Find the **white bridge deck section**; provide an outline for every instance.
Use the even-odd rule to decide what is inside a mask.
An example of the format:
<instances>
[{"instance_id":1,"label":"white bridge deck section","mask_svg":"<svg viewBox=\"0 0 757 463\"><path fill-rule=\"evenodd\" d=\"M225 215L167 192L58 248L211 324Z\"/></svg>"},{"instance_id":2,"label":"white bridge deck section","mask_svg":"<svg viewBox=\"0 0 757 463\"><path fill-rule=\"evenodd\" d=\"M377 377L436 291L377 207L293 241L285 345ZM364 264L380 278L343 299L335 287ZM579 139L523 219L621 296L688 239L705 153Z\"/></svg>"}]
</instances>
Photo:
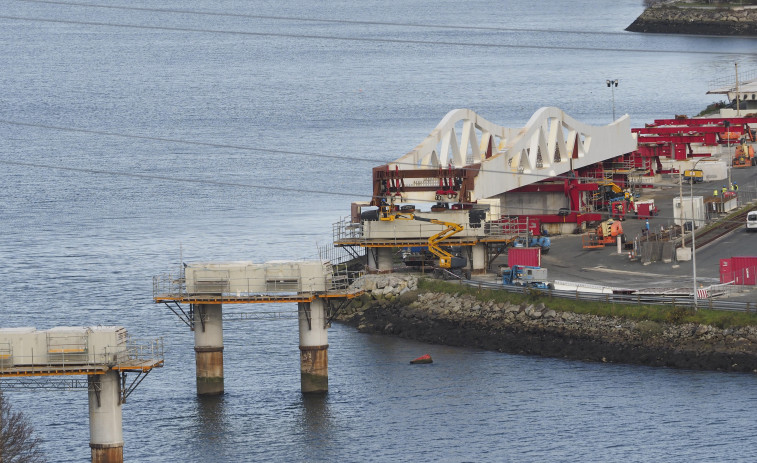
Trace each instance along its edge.
<instances>
[{"instance_id":1,"label":"white bridge deck section","mask_svg":"<svg viewBox=\"0 0 757 463\"><path fill-rule=\"evenodd\" d=\"M396 239L427 238L444 230L447 226L423 221L397 219L393 221L363 221L363 238L370 239ZM470 238L479 238L483 236L485 230L482 223L469 223L469 211L465 210L455 211L415 213L416 216L430 219L434 219L463 225L463 230L454 235L455 240Z\"/></svg>"},{"instance_id":2,"label":"white bridge deck section","mask_svg":"<svg viewBox=\"0 0 757 463\"><path fill-rule=\"evenodd\" d=\"M294 292L299 293L322 292L332 289L334 276L331 263L319 261L273 261L257 264L247 261L237 262L197 263L186 264L185 272L186 294L228 293L233 294L248 294Z\"/></svg>"},{"instance_id":3,"label":"white bridge deck section","mask_svg":"<svg viewBox=\"0 0 757 463\"><path fill-rule=\"evenodd\" d=\"M469 109L459 109L449 112L423 142L407 154L389 164L389 170L423 169L436 170L440 168L481 165L472 194L472 200L492 198L502 193L583 167L616 157L637 150L637 141L630 129L630 119L627 114L607 126L592 126L578 122L556 107L545 107L536 111L524 128L507 128L491 123ZM436 195L432 192L412 194L412 200L434 202Z\"/></svg>"},{"instance_id":4,"label":"white bridge deck section","mask_svg":"<svg viewBox=\"0 0 757 463\"><path fill-rule=\"evenodd\" d=\"M345 298L349 299L359 296L364 291L349 287L350 276L355 272L348 272L343 267L337 272L329 260L301 261L274 261L258 264L248 261L222 262L209 262L184 264L184 269L178 277L167 273L153 277L153 298L155 302L167 302L198 304L219 304L234 303L239 304L285 302L310 302L317 298Z\"/></svg>"},{"instance_id":5,"label":"white bridge deck section","mask_svg":"<svg viewBox=\"0 0 757 463\"><path fill-rule=\"evenodd\" d=\"M24 376L66 374L92 374L103 373L109 369L120 370L146 370L163 364L162 341L158 340L144 345L133 342L124 327L118 326L79 326L69 327L63 326L40 331L33 327L0 328L0 376Z\"/></svg>"}]
</instances>

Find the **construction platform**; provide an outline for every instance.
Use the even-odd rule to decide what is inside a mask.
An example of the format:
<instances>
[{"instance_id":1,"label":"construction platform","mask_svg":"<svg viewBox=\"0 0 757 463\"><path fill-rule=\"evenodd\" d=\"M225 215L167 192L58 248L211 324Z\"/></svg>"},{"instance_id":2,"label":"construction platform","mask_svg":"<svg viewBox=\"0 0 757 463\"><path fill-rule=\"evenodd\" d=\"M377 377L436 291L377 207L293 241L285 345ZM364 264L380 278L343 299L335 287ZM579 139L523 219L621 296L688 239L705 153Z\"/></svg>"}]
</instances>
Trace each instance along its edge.
<instances>
[{"instance_id":1,"label":"construction platform","mask_svg":"<svg viewBox=\"0 0 757 463\"><path fill-rule=\"evenodd\" d=\"M348 283L356 276L337 272L329 262L315 261L275 261L259 264L246 261L238 262L198 263L186 264L177 275L165 274L153 277L153 300L157 303L200 304L255 304L278 303L308 303L318 299L352 299L361 295L364 290L351 288Z\"/></svg>"},{"instance_id":2,"label":"construction platform","mask_svg":"<svg viewBox=\"0 0 757 463\"><path fill-rule=\"evenodd\" d=\"M427 246L429 237L444 230L444 226L430 223L420 223L406 220L389 222L378 220L363 220L358 216L344 217L332 226L334 245L340 247L352 246L370 248L389 248ZM508 244L524 234L526 225L517 219L508 219L486 220L486 214L482 214L480 220L474 222L469 220L469 211L452 211L437 213L417 213L418 217L454 223L462 226L463 232L444 239L444 246L473 246L477 244L498 243Z\"/></svg>"},{"instance_id":3,"label":"construction platform","mask_svg":"<svg viewBox=\"0 0 757 463\"><path fill-rule=\"evenodd\" d=\"M37 330L33 327L7 328L0 329L0 376L5 378L39 376L103 375L109 371L145 373L164 364L162 340L158 339L144 344L131 341L124 328L116 326L97 326L95 327L58 327L47 330Z\"/></svg>"},{"instance_id":4,"label":"construction platform","mask_svg":"<svg viewBox=\"0 0 757 463\"><path fill-rule=\"evenodd\" d=\"M106 373L110 370L121 372L146 372L155 368L162 367L164 362L163 358L159 360L131 360L110 366L102 365L53 365L31 366L0 367L0 377L10 378L15 377L38 376L62 376L85 375L101 375Z\"/></svg>"},{"instance_id":5,"label":"construction platform","mask_svg":"<svg viewBox=\"0 0 757 463\"><path fill-rule=\"evenodd\" d=\"M277 303L288 303L311 302L319 298L323 299L334 298L352 299L363 294L364 290L351 290L349 291L332 291L324 293L308 293L291 295L273 294L252 294L236 296L229 294L211 295L179 293L171 294L163 294L157 293L153 295L154 302L159 303L171 302L193 304L254 304Z\"/></svg>"}]
</instances>

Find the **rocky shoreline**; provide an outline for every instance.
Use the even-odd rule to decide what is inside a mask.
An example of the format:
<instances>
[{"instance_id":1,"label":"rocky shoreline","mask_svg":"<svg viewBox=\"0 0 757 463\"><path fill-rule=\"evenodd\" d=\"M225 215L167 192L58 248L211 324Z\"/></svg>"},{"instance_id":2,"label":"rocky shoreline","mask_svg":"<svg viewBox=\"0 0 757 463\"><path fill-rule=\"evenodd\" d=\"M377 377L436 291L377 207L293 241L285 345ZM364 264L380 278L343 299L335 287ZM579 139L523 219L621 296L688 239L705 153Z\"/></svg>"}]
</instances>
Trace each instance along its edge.
<instances>
[{"instance_id":1,"label":"rocky shoreline","mask_svg":"<svg viewBox=\"0 0 757 463\"><path fill-rule=\"evenodd\" d=\"M386 334L431 343L478 348L503 352L590 361L635 364L691 369L742 372L757 372L757 327L722 329L707 325L660 323L652 321L640 321L551 310L543 304L516 304L478 300L474 296L418 291L416 276L406 275L367 275L360 281L367 292L341 312L336 319L356 327L360 332Z\"/></svg>"},{"instance_id":2,"label":"rocky shoreline","mask_svg":"<svg viewBox=\"0 0 757 463\"><path fill-rule=\"evenodd\" d=\"M666 2L648 8L625 30L635 32L685 34L741 36L757 36L757 8L749 7L737 7L705 8L690 6L678 6Z\"/></svg>"}]
</instances>

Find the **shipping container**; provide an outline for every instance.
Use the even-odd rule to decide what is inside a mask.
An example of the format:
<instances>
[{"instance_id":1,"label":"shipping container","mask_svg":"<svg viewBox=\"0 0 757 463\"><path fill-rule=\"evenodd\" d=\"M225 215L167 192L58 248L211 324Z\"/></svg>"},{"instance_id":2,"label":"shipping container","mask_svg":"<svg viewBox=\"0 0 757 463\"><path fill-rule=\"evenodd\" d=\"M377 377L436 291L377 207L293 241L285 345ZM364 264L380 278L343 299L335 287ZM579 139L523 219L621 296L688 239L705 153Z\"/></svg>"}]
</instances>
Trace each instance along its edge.
<instances>
[{"instance_id":1,"label":"shipping container","mask_svg":"<svg viewBox=\"0 0 757 463\"><path fill-rule=\"evenodd\" d=\"M732 283L738 285L757 285L757 257L740 257L733 257L729 259L720 259L720 283Z\"/></svg>"},{"instance_id":2,"label":"shipping container","mask_svg":"<svg viewBox=\"0 0 757 463\"><path fill-rule=\"evenodd\" d=\"M753 285L757 284L756 273L757 275L757 257L732 257L732 270L736 284L745 285Z\"/></svg>"},{"instance_id":3,"label":"shipping container","mask_svg":"<svg viewBox=\"0 0 757 463\"><path fill-rule=\"evenodd\" d=\"M673 204L674 220L676 224L682 227L684 222L691 222L693 216L696 228L698 228L705 223L705 214L704 199L701 195L692 197L685 197L681 198L677 197L673 197Z\"/></svg>"},{"instance_id":4,"label":"shipping container","mask_svg":"<svg viewBox=\"0 0 757 463\"><path fill-rule=\"evenodd\" d=\"M508 251L508 266L511 267L518 265L537 267L541 267L540 261L541 249L537 247L530 248L526 247L511 247Z\"/></svg>"},{"instance_id":5,"label":"shipping container","mask_svg":"<svg viewBox=\"0 0 757 463\"><path fill-rule=\"evenodd\" d=\"M725 259L720 259L720 283L722 284L729 283L733 281L732 267L731 258Z\"/></svg>"}]
</instances>

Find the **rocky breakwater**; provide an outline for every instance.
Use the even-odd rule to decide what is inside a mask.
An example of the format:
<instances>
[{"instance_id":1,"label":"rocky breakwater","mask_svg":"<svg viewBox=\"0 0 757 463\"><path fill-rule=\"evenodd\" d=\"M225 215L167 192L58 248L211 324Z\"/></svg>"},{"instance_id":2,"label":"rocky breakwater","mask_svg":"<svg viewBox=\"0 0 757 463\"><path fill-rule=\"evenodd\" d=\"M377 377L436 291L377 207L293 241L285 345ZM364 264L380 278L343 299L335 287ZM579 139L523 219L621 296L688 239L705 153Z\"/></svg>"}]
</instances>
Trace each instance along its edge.
<instances>
[{"instance_id":1,"label":"rocky breakwater","mask_svg":"<svg viewBox=\"0 0 757 463\"><path fill-rule=\"evenodd\" d=\"M706 370L757 372L757 327L722 329L707 325L659 323L552 310L543 303L512 303L480 300L471 295L451 294L418 290L418 280L415 276L371 275L360 281L367 292L341 312L338 319L357 328L360 332L388 334L431 343L478 348L503 352L602 362L624 363Z\"/></svg>"},{"instance_id":2,"label":"rocky breakwater","mask_svg":"<svg viewBox=\"0 0 757 463\"><path fill-rule=\"evenodd\" d=\"M757 8L752 6L740 7L712 7L690 6L680 2L658 4L647 9L625 30L633 32L668 33L687 34L757 36Z\"/></svg>"}]
</instances>

